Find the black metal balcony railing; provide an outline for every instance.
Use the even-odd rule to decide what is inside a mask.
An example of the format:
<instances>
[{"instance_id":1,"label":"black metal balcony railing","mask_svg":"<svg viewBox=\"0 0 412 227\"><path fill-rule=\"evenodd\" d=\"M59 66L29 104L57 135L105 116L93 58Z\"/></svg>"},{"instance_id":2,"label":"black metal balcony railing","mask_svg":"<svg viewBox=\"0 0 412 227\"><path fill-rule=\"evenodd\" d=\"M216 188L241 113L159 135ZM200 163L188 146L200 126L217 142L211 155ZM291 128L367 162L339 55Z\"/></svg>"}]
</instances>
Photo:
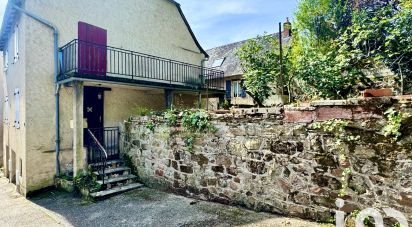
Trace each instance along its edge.
<instances>
[{"instance_id":1,"label":"black metal balcony railing","mask_svg":"<svg viewBox=\"0 0 412 227\"><path fill-rule=\"evenodd\" d=\"M168 59L140 53L133 51L81 41L76 39L60 48L61 59L61 66L60 81L69 77L81 77L116 81L116 80L140 83L149 83L161 86L180 86L200 90L204 89L219 90L224 90L224 72L219 70L212 69Z\"/></svg>"}]
</instances>

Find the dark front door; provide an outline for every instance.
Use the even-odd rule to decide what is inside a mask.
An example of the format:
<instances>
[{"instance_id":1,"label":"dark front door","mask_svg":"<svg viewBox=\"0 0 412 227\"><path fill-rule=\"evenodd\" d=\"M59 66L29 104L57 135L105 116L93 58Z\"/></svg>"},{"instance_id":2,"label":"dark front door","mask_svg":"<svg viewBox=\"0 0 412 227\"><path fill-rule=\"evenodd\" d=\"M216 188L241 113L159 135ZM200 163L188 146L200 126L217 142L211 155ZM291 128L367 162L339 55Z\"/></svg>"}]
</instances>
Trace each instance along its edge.
<instances>
[{"instance_id":1,"label":"dark front door","mask_svg":"<svg viewBox=\"0 0 412 227\"><path fill-rule=\"evenodd\" d=\"M104 116L104 91L102 88L94 87L84 87L84 111L83 109L84 118L87 119L87 128L90 129L99 141L100 143L104 144L103 138ZM89 139L89 134L87 131L83 134L85 135L84 139L84 143L86 146L89 145L90 137Z\"/></svg>"},{"instance_id":2,"label":"dark front door","mask_svg":"<svg viewBox=\"0 0 412 227\"><path fill-rule=\"evenodd\" d=\"M105 76L107 69L107 32L105 29L92 25L82 22L78 22L78 48L79 46L78 55L78 72L84 74L96 75L101 76Z\"/></svg>"}]
</instances>

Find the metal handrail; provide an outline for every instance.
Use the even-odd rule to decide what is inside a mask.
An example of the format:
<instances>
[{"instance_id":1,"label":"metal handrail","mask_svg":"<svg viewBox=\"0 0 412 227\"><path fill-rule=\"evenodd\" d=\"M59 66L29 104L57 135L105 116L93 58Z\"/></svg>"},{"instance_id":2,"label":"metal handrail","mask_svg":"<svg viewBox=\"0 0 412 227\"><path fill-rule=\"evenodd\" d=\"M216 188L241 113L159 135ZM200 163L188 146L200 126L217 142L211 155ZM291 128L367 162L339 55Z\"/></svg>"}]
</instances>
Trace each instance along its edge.
<instances>
[{"instance_id":1,"label":"metal handrail","mask_svg":"<svg viewBox=\"0 0 412 227\"><path fill-rule=\"evenodd\" d=\"M105 170L107 166L107 163L108 155L106 150L101 144L90 129L87 129L88 132L90 136L93 141L97 146L100 152L100 158L102 158L101 154L102 155L103 154L104 156L102 160L100 160L102 164L97 165L96 167L99 174L102 173L102 181L104 185L105 177ZM90 149L90 152L93 152L93 149ZM90 143L89 145L91 146Z\"/></svg>"},{"instance_id":2,"label":"metal handrail","mask_svg":"<svg viewBox=\"0 0 412 227\"><path fill-rule=\"evenodd\" d=\"M224 72L219 70L165 58L109 46L101 45L80 40L75 39L60 48L61 56L61 74L62 78L73 76L73 72L76 77L95 75L100 77L97 78L103 80L110 79L127 79L132 82L146 80L154 83L169 84L173 83L189 87L192 89L209 89L224 90Z\"/></svg>"}]
</instances>

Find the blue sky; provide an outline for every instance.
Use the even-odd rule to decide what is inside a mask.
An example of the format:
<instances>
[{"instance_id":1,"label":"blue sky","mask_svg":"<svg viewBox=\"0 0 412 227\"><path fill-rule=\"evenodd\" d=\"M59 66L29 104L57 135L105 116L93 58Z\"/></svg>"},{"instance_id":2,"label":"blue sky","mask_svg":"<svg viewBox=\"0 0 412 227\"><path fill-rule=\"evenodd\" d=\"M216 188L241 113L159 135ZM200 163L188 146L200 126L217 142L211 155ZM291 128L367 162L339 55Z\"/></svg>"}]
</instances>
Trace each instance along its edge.
<instances>
[{"instance_id":1,"label":"blue sky","mask_svg":"<svg viewBox=\"0 0 412 227\"><path fill-rule=\"evenodd\" d=\"M177 0L181 5L184 12L192 28L200 43L205 49L209 49L218 46L255 37L266 32L273 33L278 31L278 23L286 21L286 17L293 18L293 14L298 4L298 0Z\"/></svg>"},{"instance_id":2,"label":"blue sky","mask_svg":"<svg viewBox=\"0 0 412 227\"><path fill-rule=\"evenodd\" d=\"M272 33L278 31L278 22L284 22L287 17L293 18L293 13L296 9L298 0L177 0L180 4L192 28L200 43L205 49L209 49L218 46L255 37L265 32ZM7 0L0 0L0 16L1 22Z\"/></svg>"}]
</instances>

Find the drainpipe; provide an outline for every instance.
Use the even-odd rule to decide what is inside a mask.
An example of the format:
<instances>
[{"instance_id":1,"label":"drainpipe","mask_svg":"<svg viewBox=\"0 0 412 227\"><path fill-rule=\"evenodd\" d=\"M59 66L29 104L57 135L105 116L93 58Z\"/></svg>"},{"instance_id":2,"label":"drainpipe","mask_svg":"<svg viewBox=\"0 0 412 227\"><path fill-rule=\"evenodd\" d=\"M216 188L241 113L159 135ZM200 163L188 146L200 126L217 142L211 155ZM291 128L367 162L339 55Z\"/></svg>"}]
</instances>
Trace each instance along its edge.
<instances>
[{"instance_id":1,"label":"drainpipe","mask_svg":"<svg viewBox=\"0 0 412 227\"><path fill-rule=\"evenodd\" d=\"M60 90L60 86L57 82L58 75L59 71L58 66L58 50L59 52L58 43L58 39L59 33L57 27L48 21L14 4L13 8L18 11L43 24L53 30L54 46L54 77L56 86L55 89L55 117L56 125L55 123L56 135L55 147L56 155L56 175L59 176L60 174L60 163L59 159L60 153L60 111L59 112L60 96L59 94Z\"/></svg>"}]
</instances>

